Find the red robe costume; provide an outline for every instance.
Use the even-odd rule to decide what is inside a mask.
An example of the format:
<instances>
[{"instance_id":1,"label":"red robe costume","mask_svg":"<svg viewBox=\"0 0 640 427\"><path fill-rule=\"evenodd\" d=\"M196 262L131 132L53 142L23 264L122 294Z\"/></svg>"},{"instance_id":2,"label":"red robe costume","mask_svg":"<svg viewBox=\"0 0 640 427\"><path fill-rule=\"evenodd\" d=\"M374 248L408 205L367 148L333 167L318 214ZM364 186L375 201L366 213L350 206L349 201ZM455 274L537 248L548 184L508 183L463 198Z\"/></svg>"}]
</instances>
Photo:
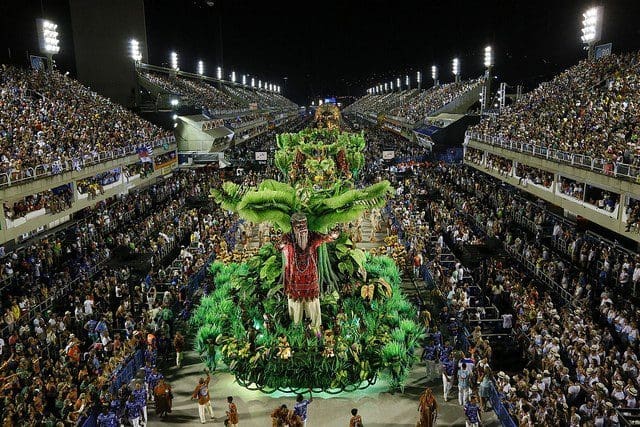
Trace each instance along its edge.
<instances>
[{"instance_id":1,"label":"red robe costume","mask_svg":"<svg viewBox=\"0 0 640 427\"><path fill-rule=\"evenodd\" d=\"M295 239L292 232L282 236L283 252L285 257L284 274L284 287L286 295L294 301L309 301L319 297L319 280L317 264L318 260L317 248L323 244L335 240L329 235L325 235L314 232L309 233L307 248L303 250L295 243Z\"/></svg>"}]
</instances>

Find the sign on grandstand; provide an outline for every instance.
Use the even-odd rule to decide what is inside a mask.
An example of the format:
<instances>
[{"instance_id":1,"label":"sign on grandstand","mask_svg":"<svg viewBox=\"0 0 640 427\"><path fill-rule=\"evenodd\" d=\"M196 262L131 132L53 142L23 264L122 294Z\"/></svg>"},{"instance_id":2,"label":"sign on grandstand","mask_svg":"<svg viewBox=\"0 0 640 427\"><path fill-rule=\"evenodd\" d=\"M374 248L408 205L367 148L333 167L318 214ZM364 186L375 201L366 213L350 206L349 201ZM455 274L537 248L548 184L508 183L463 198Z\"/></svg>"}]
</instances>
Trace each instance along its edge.
<instances>
[{"instance_id":1,"label":"sign on grandstand","mask_svg":"<svg viewBox=\"0 0 640 427\"><path fill-rule=\"evenodd\" d=\"M395 156L395 152L392 150L387 150L382 152L382 159L385 160L390 160L394 158Z\"/></svg>"},{"instance_id":2,"label":"sign on grandstand","mask_svg":"<svg viewBox=\"0 0 640 427\"><path fill-rule=\"evenodd\" d=\"M258 107L256 102L251 102L253 103L249 103L249 109L252 110L257 110L258 108Z\"/></svg>"},{"instance_id":3,"label":"sign on grandstand","mask_svg":"<svg viewBox=\"0 0 640 427\"><path fill-rule=\"evenodd\" d=\"M612 51L612 43L609 43L605 44L599 45L595 47L595 58L597 59L611 55Z\"/></svg>"},{"instance_id":4,"label":"sign on grandstand","mask_svg":"<svg viewBox=\"0 0 640 427\"><path fill-rule=\"evenodd\" d=\"M261 151L256 151L255 154L255 160L258 161L267 161L267 152Z\"/></svg>"},{"instance_id":5,"label":"sign on grandstand","mask_svg":"<svg viewBox=\"0 0 640 427\"><path fill-rule=\"evenodd\" d=\"M30 63L33 70L39 71L43 71L45 70L46 58L40 56L30 55Z\"/></svg>"}]
</instances>

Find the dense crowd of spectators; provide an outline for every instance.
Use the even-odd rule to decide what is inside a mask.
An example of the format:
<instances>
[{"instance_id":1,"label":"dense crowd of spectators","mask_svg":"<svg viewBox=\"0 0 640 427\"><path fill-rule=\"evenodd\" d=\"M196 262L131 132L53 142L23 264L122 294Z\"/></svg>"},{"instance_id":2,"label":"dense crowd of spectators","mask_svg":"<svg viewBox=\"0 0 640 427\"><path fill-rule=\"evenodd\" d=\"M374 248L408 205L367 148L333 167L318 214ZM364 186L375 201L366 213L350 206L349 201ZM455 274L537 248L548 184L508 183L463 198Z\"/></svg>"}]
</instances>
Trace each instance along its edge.
<instances>
[{"instance_id":1,"label":"dense crowd of spectators","mask_svg":"<svg viewBox=\"0 0 640 427\"><path fill-rule=\"evenodd\" d=\"M544 425L617 425L618 415L614 408L638 408L637 394L640 389L638 335L639 309L627 295L635 295L640 284L640 256L604 239L577 231L575 225L548 212L544 206L530 201L499 181L469 167L410 162L402 172L391 176L394 186L413 189L396 195L391 208L403 229L409 257L424 258L442 294L447 296L447 311L441 319L442 327L447 326L447 313L477 310L473 291L458 280L459 276L469 277L512 322L513 333L523 350L522 359L526 364L523 370L493 373L486 367L474 383L481 398L486 395L479 383L488 375L517 424L525 426ZM442 244L449 241L455 250L482 243L491 238L497 239L511 255L487 258L477 269L460 273L461 264L443 266L440 256ZM482 352L475 354L480 332L475 330L471 337L474 364L501 367L500 361L492 359L491 345L481 342ZM443 343L441 349L451 355L453 342ZM456 354L456 360L463 360L468 355ZM640 209L631 203L630 212ZM520 175L532 173L523 169Z\"/></svg>"},{"instance_id":2,"label":"dense crowd of spectators","mask_svg":"<svg viewBox=\"0 0 640 427\"><path fill-rule=\"evenodd\" d=\"M612 55L597 59L584 60L524 96L514 104L503 109L500 114L484 116L481 122L470 129L482 134L564 151L573 154L581 154L613 162L640 165L640 122L635 110L640 101L640 52Z\"/></svg>"},{"instance_id":3,"label":"dense crowd of spectators","mask_svg":"<svg viewBox=\"0 0 640 427\"><path fill-rule=\"evenodd\" d=\"M543 271L571 292L573 299L563 306L557 298L540 293L528 276L495 260L491 264L492 274L485 279L487 289L499 281L508 293L516 316L516 330L525 345L526 359L530 361L526 369L510 378L502 372L497 381L498 389L515 417L525 421L525 425L548 424L561 420L566 425L583 425L589 421L600 423L604 420L614 421L617 417L613 407L637 407L638 377L632 373L637 361L637 327L635 309L628 303L620 310L611 300L616 290L627 291L634 274L640 282L640 263L635 268L628 254L615 256L613 250L604 243L590 241L558 226L554 231L555 239L568 241L565 252L553 250L543 245L539 235L519 235L511 220L512 215L523 215L542 227L546 221L540 208L509 196L506 190L497 190L498 186L480 178L477 172L456 168L440 168L430 177L443 196L460 212L479 217L475 222L511 246L513 252L534 263L534 276ZM602 318L587 316L597 306L603 314ZM500 227L492 226L491 222L500 222ZM453 200L465 200L457 204Z\"/></svg>"},{"instance_id":4,"label":"dense crowd of spectators","mask_svg":"<svg viewBox=\"0 0 640 427\"><path fill-rule=\"evenodd\" d=\"M398 117L409 123L414 123L425 120L427 116L482 84L484 79L474 79L464 82L452 83L435 86L424 91L418 96L409 99L396 108L390 111L391 115Z\"/></svg>"},{"instance_id":5,"label":"dense crowd of spectators","mask_svg":"<svg viewBox=\"0 0 640 427\"><path fill-rule=\"evenodd\" d=\"M255 103L257 108L266 110L275 109L297 109L297 105L278 93L267 91L252 90L238 86L227 86L226 90L235 97L243 100L248 105Z\"/></svg>"},{"instance_id":6,"label":"dense crowd of spectators","mask_svg":"<svg viewBox=\"0 0 640 427\"><path fill-rule=\"evenodd\" d=\"M475 79L464 82L444 84L420 91L416 89L411 89L383 94L368 94L357 100L345 109L346 114L358 112L373 115L384 113L398 118L404 122L412 124L426 120L428 115L441 108L483 83L483 79Z\"/></svg>"},{"instance_id":7,"label":"dense crowd of spectators","mask_svg":"<svg viewBox=\"0 0 640 427\"><path fill-rule=\"evenodd\" d=\"M44 209L46 213L55 214L65 210L69 208L73 200L73 194L70 185L64 185L54 189L28 196L18 201L12 203L11 205L6 202L4 204L4 209L5 217L10 220L14 220L23 217L29 213Z\"/></svg>"},{"instance_id":8,"label":"dense crowd of spectators","mask_svg":"<svg viewBox=\"0 0 640 427\"><path fill-rule=\"evenodd\" d=\"M141 76L158 87L169 93L179 96L182 101L194 106L205 108L209 111L214 112L242 109L248 110L251 103L255 103L258 109L287 109L298 108L295 104L280 94L269 92L261 92L240 87L225 85L223 90L218 89L204 80L197 81L187 78L178 76L172 77L164 74L147 71L142 71Z\"/></svg>"},{"instance_id":9,"label":"dense crowd of spectators","mask_svg":"<svg viewBox=\"0 0 640 427\"><path fill-rule=\"evenodd\" d=\"M0 172L11 174L45 164L52 170L56 164L91 159L101 152L133 146L152 141L168 136L167 132L92 91L70 78L55 71L47 72L28 70L2 65L0 69Z\"/></svg>"},{"instance_id":10,"label":"dense crowd of spectators","mask_svg":"<svg viewBox=\"0 0 640 427\"><path fill-rule=\"evenodd\" d=\"M7 256L2 273L3 315L1 320L0 371L3 378L1 408L4 425L51 424L61 421L66 425L74 425L98 406L104 405L119 416L126 416L125 402L131 393L126 386L115 395L109 395L112 380L135 349L145 350L145 360L154 366L159 352L168 347L174 332L174 316L186 307L184 291L190 276L201 268L212 252L224 257L227 245L220 243L233 218L222 210L208 213L186 208L185 198L207 196L210 186L219 184L218 174L191 171L177 174L161 183L122 198L99 203L67 239L43 239ZM168 270L159 262L153 265L146 278L139 283L127 266L123 269L97 265L122 251L132 254L155 252L162 241L182 241L181 236L189 236L190 246L179 251L180 270ZM29 291L21 285L31 283Z\"/></svg>"},{"instance_id":11,"label":"dense crowd of spectators","mask_svg":"<svg viewBox=\"0 0 640 427\"><path fill-rule=\"evenodd\" d=\"M403 91L393 91L383 94L368 94L358 99L353 103L345 108L344 113L353 113L358 112L376 116L377 114L388 112L402 103L420 94L416 88Z\"/></svg>"},{"instance_id":12,"label":"dense crowd of spectators","mask_svg":"<svg viewBox=\"0 0 640 427\"><path fill-rule=\"evenodd\" d=\"M182 101L199 108L205 107L210 110L216 110L220 111L236 109L244 107L227 94L204 81L197 82L183 77L173 77L163 74L145 71L141 74L144 78L167 92L178 96Z\"/></svg>"}]
</instances>

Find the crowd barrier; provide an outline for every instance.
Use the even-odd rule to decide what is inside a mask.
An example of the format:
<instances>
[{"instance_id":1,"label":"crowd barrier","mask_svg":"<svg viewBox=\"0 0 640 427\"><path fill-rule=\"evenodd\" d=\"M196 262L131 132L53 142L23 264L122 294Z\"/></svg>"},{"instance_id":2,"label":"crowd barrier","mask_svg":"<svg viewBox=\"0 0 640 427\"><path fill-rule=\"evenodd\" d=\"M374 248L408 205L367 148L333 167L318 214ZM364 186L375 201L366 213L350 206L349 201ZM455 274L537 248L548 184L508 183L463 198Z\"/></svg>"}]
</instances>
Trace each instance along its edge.
<instances>
[{"instance_id":1,"label":"crowd barrier","mask_svg":"<svg viewBox=\"0 0 640 427\"><path fill-rule=\"evenodd\" d=\"M138 371L140 369L144 366L144 351L141 348L129 356L125 363L119 367L116 372L112 375L110 380L111 384L109 390L110 394L115 395L123 384L127 384L135 378ZM97 427L97 413L95 412L95 408L92 408L92 412L82 421L78 423L79 426L84 427Z\"/></svg>"},{"instance_id":2,"label":"crowd barrier","mask_svg":"<svg viewBox=\"0 0 640 427\"><path fill-rule=\"evenodd\" d=\"M138 148L143 146L139 144L96 153L79 158L53 162L48 164L43 164L19 170L9 170L0 174L0 188L6 187L40 179L45 177L57 175L70 171L79 171L86 167L98 164L107 161L137 154ZM176 141L174 136L164 137L149 144L152 148L159 148L167 144L172 144Z\"/></svg>"},{"instance_id":3,"label":"crowd barrier","mask_svg":"<svg viewBox=\"0 0 640 427\"><path fill-rule=\"evenodd\" d=\"M500 422L503 427L517 427L507 408L504 405L493 383L490 383L490 387L489 392L490 393L489 400L494 411Z\"/></svg>"}]
</instances>

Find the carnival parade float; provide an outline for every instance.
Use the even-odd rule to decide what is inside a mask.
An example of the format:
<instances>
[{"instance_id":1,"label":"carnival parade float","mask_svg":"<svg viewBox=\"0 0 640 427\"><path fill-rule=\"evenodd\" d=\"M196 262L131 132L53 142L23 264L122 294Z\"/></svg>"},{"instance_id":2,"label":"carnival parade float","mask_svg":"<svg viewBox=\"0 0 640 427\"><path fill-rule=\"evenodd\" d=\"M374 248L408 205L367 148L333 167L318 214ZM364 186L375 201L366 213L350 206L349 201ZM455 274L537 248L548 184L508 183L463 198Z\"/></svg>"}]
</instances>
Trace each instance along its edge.
<instances>
[{"instance_id":1,"label":"carnival parade float","mask_svg":"<svg viewBox=\"0 0 640 427\"><path fill-rule=\"evenodd\" d=\"M278 134L275 162L284 180L265 180L252 189L228 181L212 193L212 198L224 208L235 212L244 220L256 225L267 221L282 234L276 241L263 244L255 255L242 262L213 262L209 268L215 287L214 291L202 299L192 318L192 324L196 329L196 347L211 370L224 368L232 372L240 385L268 393L278 390L286 392L310 389L332 393L351 391L371 385L382 375L387 377L391 390L401 389L416 358L414 351L425 331L416 321L416 310L402 293L399 269L391 258L373 255L360 249L342 229L344 225L357 220L367 212L384 206L392 190L387 180L359 189L358 176L363 166L366 143L363 134L342 132L338 126L326 125L332 120L325 120L323 125L294 134ZM323 119L340 113L324 112Z\"/></svg>"}]
</instances>

